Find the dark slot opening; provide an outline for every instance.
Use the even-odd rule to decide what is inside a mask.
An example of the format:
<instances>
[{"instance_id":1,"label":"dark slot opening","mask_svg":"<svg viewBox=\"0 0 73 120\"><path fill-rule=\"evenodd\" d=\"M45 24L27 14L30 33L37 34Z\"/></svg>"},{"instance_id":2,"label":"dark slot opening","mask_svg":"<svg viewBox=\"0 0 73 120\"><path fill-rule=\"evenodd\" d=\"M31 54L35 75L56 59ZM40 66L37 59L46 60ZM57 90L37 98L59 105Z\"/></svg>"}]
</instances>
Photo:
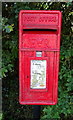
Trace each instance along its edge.
<instances>
[{"instance_id":1,"label":"dark slot opening","mask_svg":"<svg viewBox=\"0 0 73 120\"><path fill-rule=\"evenodd\" d=\"M57 31L57 29L23 29L23 31Z\"/></svg>"}]
</instances>

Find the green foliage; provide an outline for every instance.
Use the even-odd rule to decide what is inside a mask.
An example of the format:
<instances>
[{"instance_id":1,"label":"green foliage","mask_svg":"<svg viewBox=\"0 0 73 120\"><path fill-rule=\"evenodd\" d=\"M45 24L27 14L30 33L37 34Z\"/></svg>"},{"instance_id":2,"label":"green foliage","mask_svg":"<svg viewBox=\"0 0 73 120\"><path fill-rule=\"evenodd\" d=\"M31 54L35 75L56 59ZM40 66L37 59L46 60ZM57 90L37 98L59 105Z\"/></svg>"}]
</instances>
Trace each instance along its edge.
<instances>
[{"instance_id":1,"label":"green foliage","mask_svg":"<svg viewBox=\"0 0 73 120\"><path fill-rule=\"evenodd\" d=\"M23 9L30 10L58 10L62 11L62 16L63 14L62 21L62 25L61 44L60 63L59 82L59 87L58 92L59 90L58 100L58 104L53 106L43 106L43 111L41 116L41 120L52 119L56 119L66 120L72 117L73 117L73 109L72 111L73 105L73 31L72 27L73 13L73 3L71 2L66 2L68 3L62 2L64 3L58 2L29 2L31 3L27 2L22 3L16 2L17 3L4 2L2 6L3 12L2 24L3 34L3 40L2 38L3 48L2 56L3 58L2 69L0 73L0 75L4 80L4 87L5 87L3 91L4 93L4 99L6 103L6 107L4 106L4 112L5 118L3 115L3 120L7 119L6 118L11 120L12 119L14 120L22 119L25 111L25 117L26 115L25 108L26 108L25 106L23 107L19 105L17 97L18 93L18 84L16 76L19 76L17 75L18 69L18 15L19 11ZM13 77L7 77L9 74L13 75ZM22 111L24 107L24 111L23 113ZM9 99L9 103L8 105L8 101ZM8 111L5 112L5 109L6 110ZM14 118L12 117L13 115L14 117ZM14 92L17 91L16 93ZM11 115L9 114L12 113ZM9 93L8 91L9 89ZM29 116L31 116L30 114ZM5 78L6 77L6 80ZM28 114L27 115L28 117Z\"/></svg>"},{"instance_id":2,"label":"green foliage","mask_svg":"<svg viewBox=\"0 0 73 120\"><path fill-rule=\"evenodd\" d=\"M2 120L2 113L0 113L0 120Z\"/></svg>"}]
</instances>

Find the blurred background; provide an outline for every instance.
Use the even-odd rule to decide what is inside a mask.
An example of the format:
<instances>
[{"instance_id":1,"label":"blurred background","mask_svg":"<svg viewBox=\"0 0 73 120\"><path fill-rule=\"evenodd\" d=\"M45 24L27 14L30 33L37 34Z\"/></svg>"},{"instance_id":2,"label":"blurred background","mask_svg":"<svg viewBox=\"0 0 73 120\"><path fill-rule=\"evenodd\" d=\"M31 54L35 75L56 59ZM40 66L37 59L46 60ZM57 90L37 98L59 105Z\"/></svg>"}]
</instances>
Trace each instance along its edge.
<instances>
[{"instance_id":1,"label":"blurred background","mask_svg":"<svg viewBox=\"0 0 73 120\"><path fill-rule=\"evenodd\" d=\"M53 106L43 105L41 107L41 120L60 120L72 120L73 118L73 2L30 2L3 2L2 5L2 50L2 69L0 73L0 77L1 76L3 80L2 99L2 117L0 117L0 120L24 120L22 119L28 120L32 120L33 117L32 112L32 105L20 105L19 102L19 83L18 64L18 21L18 15L20 10L60 10L62 13L62 26L61 43L60 62L59 82L58 91L58 104Z\"/></svg>"}]
</instances>

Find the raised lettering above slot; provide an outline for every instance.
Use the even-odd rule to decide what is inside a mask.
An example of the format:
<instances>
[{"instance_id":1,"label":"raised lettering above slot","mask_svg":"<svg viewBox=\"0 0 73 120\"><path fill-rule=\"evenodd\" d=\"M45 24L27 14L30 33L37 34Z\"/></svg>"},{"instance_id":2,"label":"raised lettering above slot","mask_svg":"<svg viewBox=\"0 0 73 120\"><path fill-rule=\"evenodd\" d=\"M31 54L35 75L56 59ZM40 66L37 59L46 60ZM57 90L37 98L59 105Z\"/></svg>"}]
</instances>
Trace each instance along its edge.
<instances>
[{"instance_id":1,"label":"raised lettering above slot","mask_svg":"<svg viewBox=\"0 0 73 120\"><path fill-rule=\"evenodd\" d=\"M32 25L32 27L35 26L40 25L41 26L50 25L48 24L54 25L58 25L58 14L23 14L23 24L24 26L28 26Z\"/></svg>"}]
</instances>

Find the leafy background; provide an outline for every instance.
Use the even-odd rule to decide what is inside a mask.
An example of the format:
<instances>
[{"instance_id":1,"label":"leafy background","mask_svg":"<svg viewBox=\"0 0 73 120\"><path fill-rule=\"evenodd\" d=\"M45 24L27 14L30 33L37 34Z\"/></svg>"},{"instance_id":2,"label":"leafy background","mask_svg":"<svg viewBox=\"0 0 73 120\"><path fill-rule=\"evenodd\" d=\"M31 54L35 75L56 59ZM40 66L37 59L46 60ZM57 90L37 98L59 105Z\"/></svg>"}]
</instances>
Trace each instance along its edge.
<instances>
[{"instance_id":1,"label":"leafy background","mask_svg":"<svg viewBox=\"0 0 73 120\"><path fill-rule=\"evenodd\" d=\"M49 106L43 105L41 109L41 120L52 119L69 120L73 119L73 30L72 26L73 22L73 2L30 2L6 2L8 3L4 2L2 4L2 28L3 32L2 39L2 50L3 48L2 54L2 58L3 60L2 65L2 69L0 73L0 75L3 79L3 92L2 90L3 96L3 110L2 117L0 117L0 119L5 120L18 120L22 119L29 120L33 118L32 113L32 109L33 109L31 105L20 105L18 99L18 75L18 15L19 11L23 9L24 10L60 10L62 13L62 25L61 44L60 63L59 81L59 85L58 94L59 92L58 100L58 104L53 106Z\"/></svg>"}]
</instances>

